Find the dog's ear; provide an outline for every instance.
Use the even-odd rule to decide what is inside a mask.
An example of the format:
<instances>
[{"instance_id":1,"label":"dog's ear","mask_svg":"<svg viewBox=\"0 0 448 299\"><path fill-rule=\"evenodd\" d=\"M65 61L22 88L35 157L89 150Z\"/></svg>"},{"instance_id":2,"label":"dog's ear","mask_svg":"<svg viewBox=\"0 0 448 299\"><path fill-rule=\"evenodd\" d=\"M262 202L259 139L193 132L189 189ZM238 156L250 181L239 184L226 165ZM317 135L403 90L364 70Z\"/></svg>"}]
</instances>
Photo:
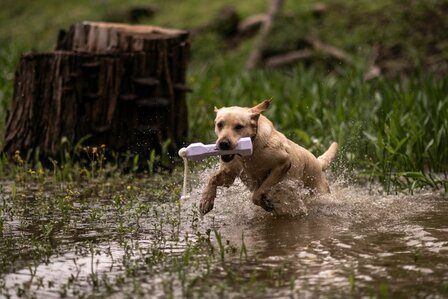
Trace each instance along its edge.
<instances>
[{"instance_id":1,"label":"dog's ear","mask_svg":"<svg viewBox=\"0 0 448 299\"><path fill-rule=\"evenodd\" d=\"M251 125L253 126L257 126L258 120L260 116L260 113L252 113L250 114L251 120Z\"/></svg>"},{"instance_id":2,"label":"dog's ear","mask_svg":"<svg viewBox=\"0 0 448 299\"><path fill-rule=\"evenodd\" d=\"M249 109L249 113L250 112L254 114L259 114L267 110L270 104L270 100L264 100L264 101Z\"/></svg>"},{"instance_id":3,"label":"dog's ear","mask_svg":"<svg viewBox=\"0 0 448 299\"><path fill-rule=\"evenodd\" d=\"M216 112L216 114L219 110L220 109L215 106L214 107L214 112Z\"/></svg>"}]
</instances>

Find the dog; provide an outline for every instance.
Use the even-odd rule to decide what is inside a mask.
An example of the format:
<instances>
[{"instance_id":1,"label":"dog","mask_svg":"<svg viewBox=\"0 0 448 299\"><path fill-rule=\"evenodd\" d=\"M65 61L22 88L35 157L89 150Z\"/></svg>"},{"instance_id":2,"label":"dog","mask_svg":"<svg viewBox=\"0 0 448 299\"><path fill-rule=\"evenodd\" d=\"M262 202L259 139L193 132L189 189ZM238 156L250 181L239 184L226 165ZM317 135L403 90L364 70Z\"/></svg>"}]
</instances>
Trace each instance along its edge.
<instances>
[{"instance_id":1,"label":"dog","mask_svg":"<svg viewBox=\"0 0 448 299\"><path fill-rule=\"evenodd\" d=\"M251 108L239 107L235 106L231 107L215 108L216 115L215 122L215 132L217 136L216 145L219 150L230 150L235 148L240 138L245 137L250 137L253 144L253 152L252 156L225 155L221 156L219 169L211 175L203 191L200 206L200 211L203 216L213 209L218 186L230 187L238 176L252 192L252 202L270 213L274 210L274 206L267 195L271 188L287 178L300 180L305 188L309 189L312 194L330 192L329 185L324 173L336 156L338 145L334 141L324 154L317 158L310 152L287 138L273 127L273 123L260 113L267 110L270 105L270 101L266 100Z\"/></svg>"}]
</instances>

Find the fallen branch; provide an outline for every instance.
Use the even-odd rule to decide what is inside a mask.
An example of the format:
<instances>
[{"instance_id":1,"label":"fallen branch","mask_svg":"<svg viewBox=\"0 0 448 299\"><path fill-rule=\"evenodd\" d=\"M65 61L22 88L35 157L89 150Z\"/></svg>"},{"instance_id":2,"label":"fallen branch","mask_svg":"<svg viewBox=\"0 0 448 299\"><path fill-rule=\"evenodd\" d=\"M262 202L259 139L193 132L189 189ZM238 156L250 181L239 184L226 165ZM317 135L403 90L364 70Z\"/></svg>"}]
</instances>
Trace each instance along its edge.
<instances>
[{"instance_id":1,"label":"fallen branch","mask_svg":"<svg viewBox=\"0 0 448 299\"><path fill-rule=\"evenodd\" d=\"M323 43L319 38L315 37L312 37L308 39L315 51L322 53L329 56L346 63L350 64L354 63L352 57L343 50L334 46L327 44Z\"/></svg>"},{"instance_id":2,"label":"fallen branch","mask_svg":"<svg viewBox=\"0 0 448 299\"><path fill-rule=\"evenodd\" d=\"M374 79L380 76L382 72L380 67L377 64L377 60L379 56L379 47L376 43L372 48L371 54L369 58L367 63L368 67L368 71L364 74L364 80L367 81Z\"/></svg>"},{"instance_id":3,"label":"fallen branch","mask_svg":"<svg viewBox=\"0 0 448 299\"><path fill-rule=\"evenodd\" d=\"M249 37L255 35L264 25L268 20L269 19L268 15L264 14L257 14L259 15L254 15L247 18L239 23L238 28L238 35L240 36Z\"/></svg>"},{"instance_id":4,"label":"fallen branch","mask_svg":"<svg viewBox=\"0 0 448 299\"><path fill-rule=\"evenodd\" d=\"M271 0L270 6L268 12L267 19L264 23L261 29L258 43L249 56L246 62L246 69L252 69L258 65L259 65L262 59L263 53L266 46L266 41L267 37L270 33L273 26L273 21L280 11L283 5L284 1L282 0Z\"/></svg>"},{"instance_id":5,"label":"fallen branch","mask_svg":"<svg viewBox=\"0 0 448 299\"><path fill-rule=\"evenodd\" d=\"M311 47L306 49L298 50L291 51L283 54L270 57L265 60L265 65L269 67L280 67L285 66L291 64L297 63L298 61L316 58L318 53L320 53L324 55L338 60L348 64L352 64L354 59L344 51L336 47L326 44L322 42L317 38L313 37L307 39L311 45Z\"/></svg>"},{"instance_id":6,"label":"fallen branch","mask_svg":"<svg viewBox=\"0 0 448 299\"><path fill-rule=\"evenodd\" d=\"M298 61L303 60L309 59L313 57L313 51L309 49L305 49L303 50L299 50L288 52L289 53L273 56L271 57L266 60L265 65L268 67L280 67L298 62Z\"/></svg>"}]
</instances>

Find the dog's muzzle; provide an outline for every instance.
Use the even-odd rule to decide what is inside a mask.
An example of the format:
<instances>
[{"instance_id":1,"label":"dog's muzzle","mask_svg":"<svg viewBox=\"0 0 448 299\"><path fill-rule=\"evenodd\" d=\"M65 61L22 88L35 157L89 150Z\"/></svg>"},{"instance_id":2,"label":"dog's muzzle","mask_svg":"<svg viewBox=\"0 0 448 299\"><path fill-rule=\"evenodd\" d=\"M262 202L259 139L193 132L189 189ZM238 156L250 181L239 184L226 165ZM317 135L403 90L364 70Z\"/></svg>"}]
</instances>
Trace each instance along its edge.
<instances>
[{"instance_id":1,"label":"dog's muzzle","mask_svg":"<svg viewBox=\"0 0 448 299\"><path fill-rule=\"evenodd\" d=\"M228 162L232 161L233 160L235 155L233 154L229 155L222 155L221 158L222 161L227 163Z\"/></svg>"},{"instance_id":2,"label":"dog's muzzle","mask_svg":"<svg viewBox=\"0 0 448 299\"><path fill-rule=\"evenodd\" d=\"M230 150L232 149L232 145L230 141L227 139L222 139L217 142L217 147L221 150ZM234 154L230 155L223 155L221 156L221 160L224 162L229 162L233 160L234 158Z\"/></svg>"}]
</instances>

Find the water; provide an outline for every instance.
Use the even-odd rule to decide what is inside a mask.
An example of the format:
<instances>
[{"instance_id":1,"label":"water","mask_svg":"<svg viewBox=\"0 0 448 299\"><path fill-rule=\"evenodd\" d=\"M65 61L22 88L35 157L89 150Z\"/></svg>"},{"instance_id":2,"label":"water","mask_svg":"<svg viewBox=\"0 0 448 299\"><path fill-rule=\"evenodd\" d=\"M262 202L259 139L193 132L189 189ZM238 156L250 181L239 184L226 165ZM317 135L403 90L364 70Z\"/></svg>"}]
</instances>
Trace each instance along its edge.
<instances>
[{"instance_id":1,"label":"water","mask_svg":"<svg viewBox=\"0 0 448 299\"><path fill-rule=\"evenodd\" d=\"M383 292L394 297L448 297L448 203L446 196L430 193L421 193L413 196L372 194L362 188L333 183L331 195L321 197L307 203L307 215L291 217L272 217L244 202L239 202L240 187L225 192L215 205L216 216L226 237L235 242L244 234L246 246L260 258L266 262L276 261L287 264L294 280L294 294L304 297L314 297L319 294L329 296L350 294L355 296L375 294ZM304 208L300 204L297 208L301 213ZM244 196L250 198L249 193Z\"/></svg>"},{"instance_id":2,"label":"water","mask_svg":"<svg viewBox=\"0 0 448 299\"><path fill-rule=\"evenodd\" d=\"M250 194L240 182L227 189L221 189L215 202L214 210L201 219L197 212L201 188L209 170L199 176L190 198L177 204L170 201L161 202L150 199L144 188L149 182L143 182L139 192L104 188L101 194L82 196L79 203L74 200L67 215L60 211L61 202L46 210L38 205L41 215L30 207L14 206L7 209L3 202L3 239L8 242L1 245L2 263L0 281L1 290L0 297L35 296L45 298L65 296L94 296L118 298L126 296L164 298L168 297L253 298L345 298L349 297L358 298L448 298L448 201L445 193L421 193L413 195L385 195L373 193L366 188L336 182L332 183L332 194L297 204L292 202L282 208L282 216L271 215L250 203ZM283 194L296 187L292 181L281 186ZM29 223L45 216L48 221L34 226ZM58 226L45 236L45 231L51 223ZM113 195L117 193L122 195L121 201ZM47 222L56 216L57 221ZM5 187L4 195L10 191Z\"/></svg>"}]
</instances>

